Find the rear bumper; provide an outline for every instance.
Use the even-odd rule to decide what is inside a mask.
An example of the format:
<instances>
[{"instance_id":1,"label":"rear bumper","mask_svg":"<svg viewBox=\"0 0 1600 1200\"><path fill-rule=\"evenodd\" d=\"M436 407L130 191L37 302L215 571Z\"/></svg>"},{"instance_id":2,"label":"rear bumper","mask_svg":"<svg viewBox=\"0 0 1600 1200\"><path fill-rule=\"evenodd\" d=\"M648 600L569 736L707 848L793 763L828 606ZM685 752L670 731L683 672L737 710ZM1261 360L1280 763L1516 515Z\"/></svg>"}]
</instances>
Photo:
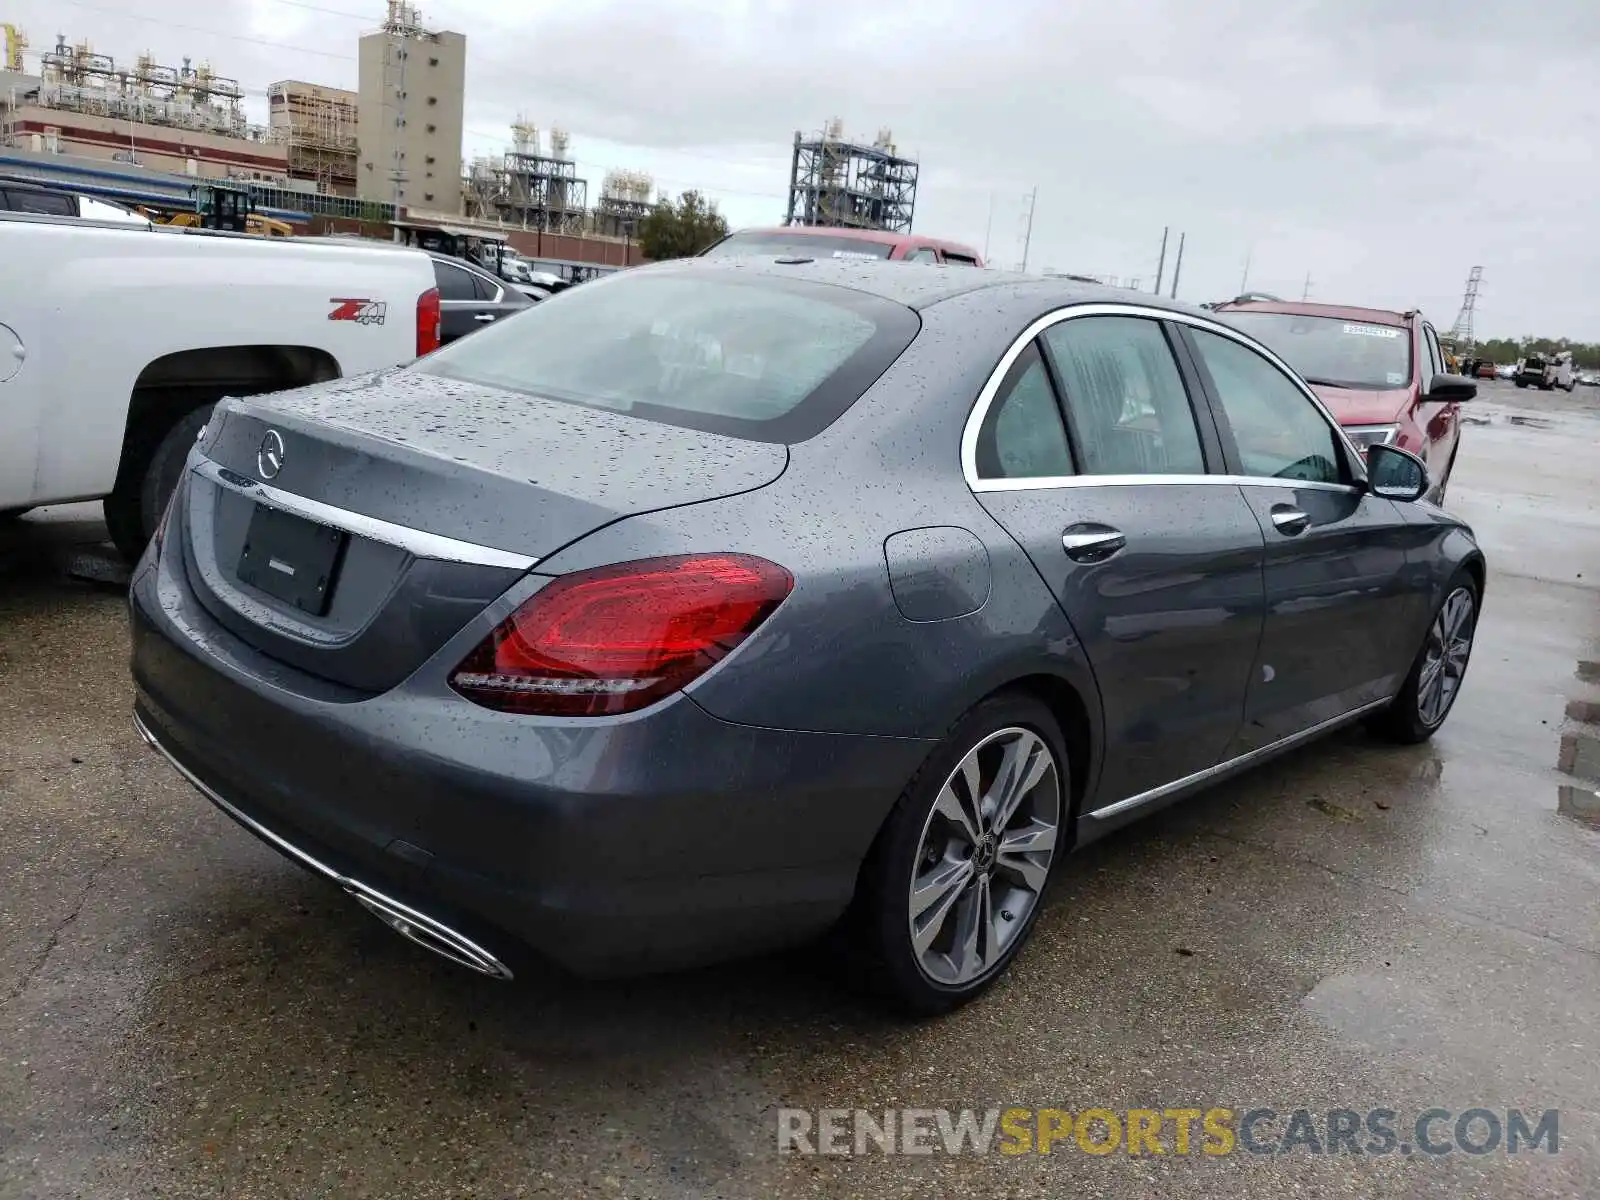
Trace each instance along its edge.
<instances>
[{"instance_id":1,"label":"rear bumper","mask_svg":"<svg viewBox=\"0 0 1600 1200\"><path fill-rule=\"evenodd\" d=\"M721 721L680 695L638 715L603 721L543 720L494 714L450 692L443 677L482 631L472 626L399 687L374 698L351 698L260 654L214 621L193 597L170 548L158 561L148 556L130 590L136 718L146 736L224 811L291 858L361 897L366 893L424 914L495 961L521 942L582 975L617 975L668 968L794 943L827 928L849 903L860 864L896 795L930 748L924 741L755 728Z\"/></svg>"}]
</instances>

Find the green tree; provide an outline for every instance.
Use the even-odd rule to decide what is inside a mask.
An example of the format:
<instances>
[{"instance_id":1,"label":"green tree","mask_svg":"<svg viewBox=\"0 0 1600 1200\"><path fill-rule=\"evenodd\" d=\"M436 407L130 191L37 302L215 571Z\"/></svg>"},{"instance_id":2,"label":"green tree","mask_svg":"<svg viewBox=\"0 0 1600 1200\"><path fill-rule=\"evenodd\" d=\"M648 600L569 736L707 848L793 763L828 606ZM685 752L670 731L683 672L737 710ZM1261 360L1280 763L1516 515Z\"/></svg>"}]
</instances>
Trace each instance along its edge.
<instances>
[{"instance_id":1,"label":"green tree","mask_svg":"<svg viewBox=\"0 0 1600 1200\"><path fill-rule=\"evenodd\" d=\"M638 241L646 258L655 261L694 256L729 233L727 220L718 212L715 202L709 201L698 191L690 190L682 193L675 205L666 199L660 200L649 214L640 221L638 228Z\"/></svg>"}]
</instances>

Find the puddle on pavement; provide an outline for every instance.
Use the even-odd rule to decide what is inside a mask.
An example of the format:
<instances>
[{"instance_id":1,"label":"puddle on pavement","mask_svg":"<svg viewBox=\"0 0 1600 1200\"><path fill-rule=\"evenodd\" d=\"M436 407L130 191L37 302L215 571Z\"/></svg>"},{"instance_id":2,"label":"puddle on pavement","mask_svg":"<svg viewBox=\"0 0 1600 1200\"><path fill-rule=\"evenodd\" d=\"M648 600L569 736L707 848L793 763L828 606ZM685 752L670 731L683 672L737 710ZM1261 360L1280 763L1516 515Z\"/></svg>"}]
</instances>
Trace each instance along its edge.
<instances>
[{"instance_id":1,"label":"puddle on pavement","mask_svg":"<svg viewBox=\"0 0 1600 1200\"><path fill-rule=\"evenodd\" d=\"M1600 793L1586 787L1571 785L1564 785L1558 788L1558 812L1578 822L1600 829Z\"/></svg>"}]
</instances>

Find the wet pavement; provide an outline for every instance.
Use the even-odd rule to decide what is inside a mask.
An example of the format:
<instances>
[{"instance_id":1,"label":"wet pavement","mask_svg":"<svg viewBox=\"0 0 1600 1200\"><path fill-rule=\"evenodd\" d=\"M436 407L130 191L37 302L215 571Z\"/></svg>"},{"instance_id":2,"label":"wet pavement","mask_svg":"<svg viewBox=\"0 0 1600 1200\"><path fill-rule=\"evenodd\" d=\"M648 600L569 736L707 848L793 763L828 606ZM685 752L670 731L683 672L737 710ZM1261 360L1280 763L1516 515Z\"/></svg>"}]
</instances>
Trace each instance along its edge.
<instances>
[{"instance_id":1,"label":"wet pavement","mask_svg":"<svg viewBox=\"0 0 1600 1200\"><path fill-rule=\"evenodd\" d=\"M1009 1196L1593 1196L1600 1177L1600 815L1588 738L1600 691L1600 417L1585 397L1523 397L1489 386L1467 431L1450 503L1475 523L1493 563L1474 661L1452 719L1430 745L1396 750L1349 731L1159 815L1071 860L1027 953L987 997L947 1019L918 1026L879 1018L804 952L666 978L598 985L542 976L499 987L438 963L232 826L141 744L130 726L123 597L80 553L101 531L82 508L0 527L0 1197ZM1066 1142L1049 1155L781 1157L775 1153L778 1108L1007 1107L1388 1110L1560 1109L1559 1153L1088 1156Z\"/></svg>"}]
</instances>

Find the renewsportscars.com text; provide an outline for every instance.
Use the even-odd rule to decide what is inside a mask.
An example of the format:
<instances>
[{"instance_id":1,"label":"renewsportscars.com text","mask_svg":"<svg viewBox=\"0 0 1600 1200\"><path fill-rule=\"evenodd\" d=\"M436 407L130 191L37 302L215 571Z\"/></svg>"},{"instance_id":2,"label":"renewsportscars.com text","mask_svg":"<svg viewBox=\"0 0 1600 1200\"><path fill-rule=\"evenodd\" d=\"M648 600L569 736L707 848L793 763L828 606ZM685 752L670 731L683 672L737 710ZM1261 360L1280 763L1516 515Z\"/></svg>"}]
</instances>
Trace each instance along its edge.
<instances>
[{"instance_id":1,"label":"renewsportscars.com text","mask_svg":"<svg viewBox=\"0 0 1600 1200\"><path fill-rule=\"evenodd\" d=\"M844 1156L874 1154L999 1154L1008 1156L1062 1153L1221 1157L1235 1154L1412 1155L1559 1153L1559 1110L1433 1107L1408 1116L1394 1109L1295 1109L1204 1107L1114 1110L1102 1107L1075 1109L1011 1107L982 1109L779 1109L777 1148L783 1154Z\"/></svg>"}]
</instances>

